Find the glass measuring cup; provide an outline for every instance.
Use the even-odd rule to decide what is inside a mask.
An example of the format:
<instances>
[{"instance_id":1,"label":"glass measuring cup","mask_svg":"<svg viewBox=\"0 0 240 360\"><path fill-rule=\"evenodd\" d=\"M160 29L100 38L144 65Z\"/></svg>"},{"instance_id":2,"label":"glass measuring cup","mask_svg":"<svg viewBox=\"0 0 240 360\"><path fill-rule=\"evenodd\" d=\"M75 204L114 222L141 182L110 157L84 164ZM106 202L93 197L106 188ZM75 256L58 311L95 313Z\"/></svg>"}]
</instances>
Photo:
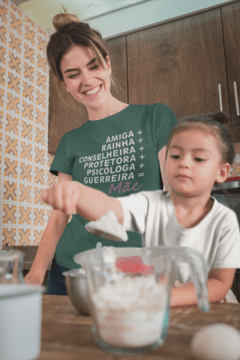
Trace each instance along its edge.
<instances>
[{"instance_id":1,"label":"glass measuring cup","mask_svg":"<svg viewBox=\"0 0 240 360\"><path fill-rule=\"evenodd\" d=\"M206 282L207 278L207 266L205 260L198 251L185 247L176 247L161 246L145 248L124 248L106 247L86 251L75 255L74 261L82 266L87 275L87 280L90 312L93 321L92 330L98 344L106 350L116 354L126 354L143 353L154 349L163 344L168 330L169 312L169 303L172 287L183 271L188 270L194 284L198 301L198 305L202 311L209 311L209 306Z\"/></svg>"},{"instance_id":2,"label":"glass measuring cup","mask_svg":"<svg viewBox=\"0 0 240 360\"><path fill-rule=\"evenodd\" d=\"M0 250L0 284L17 284L24 283L24 279L22 271L23 268L24 254L22 251L16 250Z\"/></svg>"}]
</instances>

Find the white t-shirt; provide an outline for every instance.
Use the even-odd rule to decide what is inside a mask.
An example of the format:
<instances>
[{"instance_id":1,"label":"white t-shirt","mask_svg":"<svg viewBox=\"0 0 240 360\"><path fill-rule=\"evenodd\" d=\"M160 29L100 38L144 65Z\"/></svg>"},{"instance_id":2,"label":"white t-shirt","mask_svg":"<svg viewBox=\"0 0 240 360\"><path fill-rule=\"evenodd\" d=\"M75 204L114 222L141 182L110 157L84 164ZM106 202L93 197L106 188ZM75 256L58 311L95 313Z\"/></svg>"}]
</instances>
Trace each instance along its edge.
<instances>
[{"instance_id":1,"label":"white t-shirt","mask_svg":"<svg viewBox=\"0 0 240 360\"><path fill-rule=\"evenodd\" d=\"M176 218L174 207L171 200L170 193L166 191L158 190L160 191L149 191L141 192L125 197L117 198L121 203L124 214L124 226L125 230L139 232L142 236L143 242L143 246L158 246L162 245L169 246L180 246L193 248L199 251L205 259L208 267L208 272L213 268L240 268L240 236L238 220L235 212L212 198L214 203L212 209L198 225L192 228L184 228L180 226ZM179 281L185 282L190 280L188 271L183 271Z\"/></svg>"}]
</instances>

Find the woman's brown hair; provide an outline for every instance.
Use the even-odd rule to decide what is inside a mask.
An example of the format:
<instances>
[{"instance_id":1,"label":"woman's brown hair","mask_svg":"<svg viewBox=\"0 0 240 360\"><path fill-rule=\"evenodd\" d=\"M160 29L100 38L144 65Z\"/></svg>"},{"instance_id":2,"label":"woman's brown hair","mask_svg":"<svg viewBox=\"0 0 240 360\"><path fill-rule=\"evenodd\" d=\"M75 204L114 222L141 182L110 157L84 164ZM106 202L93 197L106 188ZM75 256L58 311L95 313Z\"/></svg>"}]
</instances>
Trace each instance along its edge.
<instances>
[{"instance_id":1,"label":"woman's brown hair","mask_svg":"<svg viewBox=\"0 0 240 360\"><path fill-rule=\"evenodd\" d=\"M56 31L55 33L51 35L50 39L47 46L47 57L49 65L53 74L59 81L63 81L63 78L60 67L61 61L64 55L69 51L72 46L77 45L88 47L92 50L100 64L105 68L108 61L109 52L106 44L102 38L101 34L96 30L92 29L87 23L81 22L77 16L70 14L65 13L61 13L54 16L52 22Z\"/></svg>"}]
</instances>

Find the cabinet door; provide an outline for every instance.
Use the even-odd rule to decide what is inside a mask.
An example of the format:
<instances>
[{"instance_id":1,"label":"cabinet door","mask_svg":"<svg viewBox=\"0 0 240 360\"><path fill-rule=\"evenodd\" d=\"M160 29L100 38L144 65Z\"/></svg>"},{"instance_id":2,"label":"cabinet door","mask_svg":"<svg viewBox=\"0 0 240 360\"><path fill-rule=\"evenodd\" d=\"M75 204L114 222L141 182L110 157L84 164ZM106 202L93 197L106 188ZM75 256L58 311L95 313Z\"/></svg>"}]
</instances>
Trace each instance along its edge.
<instances>
[{"instance_id":1,"label":"cabinet door","mask_svg":"<svg viewBox=\"0 0 240 360\"><path fill-rule=\"evenodd\" d=\"M226 57L227 73L229 90L229 96L231 119L231 125L240 125L240 117L237 113L236 105L240 98L240 2L231 4L222 7L223 32L224 36L225 49ZM238 92L238 96L235 97L236 92L234 90L234 81L236 84L236 91Z\"/></svg>"},{"instance_id":2,"label":"cabinet door","mask_svg":"<svg viewBox=\"0 0 240 360\"><path fill-rule=\"evenodd\" d=\"M161 102L169 105L179 119L186 116L196 114L203 114L220 111L218 85L221 84L223 110L229 112L227 83L220 9L208 11L137 32L127 36L128 66L129 96L129 102L143 104Z\"/></svg>"},{"instance_id":3,"label":"cabinet door","mask_svg":"<svg viewBox=\"0 0 240 360\"><path fill-rule=\"evenodd\" d=\"M64 101L59 94L53 77L50 73L49 105L49 154L55 154L58 145L61 138L66 132L79 127L86 122L88 116L85 107L74 99L66 92L64 93ZM112 68L113 77L116 78L117 87L112 90L114 96L127 103L127 80L126 57L126 36L122 36L112 40L108 40L107 42L109 50Z\"/></svg>"}]
</instances>

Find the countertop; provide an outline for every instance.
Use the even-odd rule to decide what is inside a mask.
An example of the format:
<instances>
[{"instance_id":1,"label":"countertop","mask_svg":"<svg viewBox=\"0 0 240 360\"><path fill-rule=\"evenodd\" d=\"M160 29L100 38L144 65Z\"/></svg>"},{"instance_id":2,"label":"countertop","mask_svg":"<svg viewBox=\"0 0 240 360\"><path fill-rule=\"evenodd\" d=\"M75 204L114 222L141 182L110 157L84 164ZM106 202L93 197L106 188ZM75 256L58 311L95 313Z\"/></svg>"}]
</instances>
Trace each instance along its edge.
<instances>
[{"instance_id":1,"label":"countertop","mask_svg":"<svg viewBox=\"0 0 240 360\"><path fill-rule=\"evenodd\" d=\"M83 316L78 313L76 309L72 306L68 296L43 295L42 328L42 346L39 360L77 360L81 359L88 360L133 360L137 359L150 360L197 360L191 353L190 344L192 336L203 327L218 322L232 325L240 331L240 304L211 304L210 313L204 313L196 306L188 306L171 308L168 334L164 345L149 353L141 355L121 356L111 354L101 349L96 343L91 331L91 318L87 316Z\"/></svg>"}]
</instances>

